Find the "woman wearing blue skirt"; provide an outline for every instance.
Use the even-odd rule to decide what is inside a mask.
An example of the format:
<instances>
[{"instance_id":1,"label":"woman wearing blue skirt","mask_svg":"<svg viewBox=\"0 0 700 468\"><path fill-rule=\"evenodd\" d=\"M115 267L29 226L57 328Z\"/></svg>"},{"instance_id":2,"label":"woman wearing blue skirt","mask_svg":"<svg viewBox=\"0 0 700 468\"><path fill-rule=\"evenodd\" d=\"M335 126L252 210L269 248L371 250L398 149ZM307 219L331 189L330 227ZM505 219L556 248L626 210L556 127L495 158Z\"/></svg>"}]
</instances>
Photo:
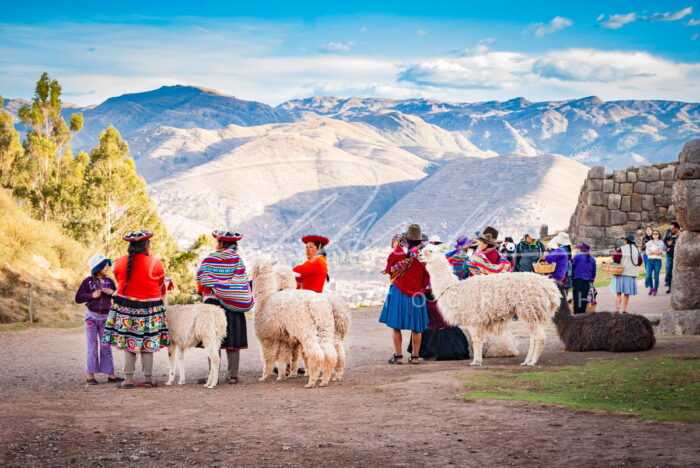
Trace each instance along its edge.
<instances>
[{"instance_id":1,"label":"woman wearing blue skirt","mask_svg":"<svg viewBox=\"0 0 700 468\"><path fill-rule=\"evenodd\" d=\"M613 258L613 262L621 264L624 268L621 274L613 276L611 284L611 291L615 293L615 312L620 312L621 307L623 314L627 312L629 296L637 294L637 277L639 273L639 267L643 262L640 249L635 245L635 238L633 234L629 234L624 238L624 245L618 248Z\"/></svg>"},{"instance_id":2,"label":"woman wearing blue skirt","mask_svg":"<svg viewBox=\"0 0 700 468\"><path fill-rule=\"evenodd\" d=\"M389 360L390 364L403 364L401 330L412 330L411 338L412 348L416 354L421 346L421 333L428 328L428 316L424 294L430 283L429 275L424 264L418 261L417 257L420 245L425 241L418 224L411 224L406 233L406 239L408 246L408 253L403 255L393 255L392 265L387 266L392 280L379 320L391 328L395 352ZM410 364L419 364L419 356L412 354L409 359Z\"/></svg>"}]
</instances>

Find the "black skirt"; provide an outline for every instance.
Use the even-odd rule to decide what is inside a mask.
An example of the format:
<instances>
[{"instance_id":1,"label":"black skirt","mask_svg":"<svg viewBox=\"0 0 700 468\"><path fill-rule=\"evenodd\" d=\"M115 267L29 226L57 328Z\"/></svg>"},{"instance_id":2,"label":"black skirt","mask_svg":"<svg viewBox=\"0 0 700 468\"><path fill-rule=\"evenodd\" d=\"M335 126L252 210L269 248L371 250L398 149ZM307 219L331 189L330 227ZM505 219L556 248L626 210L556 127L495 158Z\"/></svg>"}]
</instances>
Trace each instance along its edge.
<instances>
[{"instance_id":1,"label":"black skirt","mask_svg":"<svg viewBox=\"0 0 700 468\"><path fill-rule=\"evenodd\" d=\"M222 306L218 300L210 298L205 301L206 304L218 305L224 310L227 321L227 333L221 345L221 349L228 350L248 349L246 320L244 313L231 311Z\"/></svg>"},{"instance_id":2,"label":"black skirt","mask_svg":"<svg viewBox=\"0 0 700 468\"><path fill-rule=\"evenodd\" d=\"M458 327L442 328L435 332L429 329L423 332L419 356L424 359L445 360L462 360L469 359L469 345L466 337L462 330ZM408 352L412 354L412 347L409 343Z\"/></svg>"}]
</instances>

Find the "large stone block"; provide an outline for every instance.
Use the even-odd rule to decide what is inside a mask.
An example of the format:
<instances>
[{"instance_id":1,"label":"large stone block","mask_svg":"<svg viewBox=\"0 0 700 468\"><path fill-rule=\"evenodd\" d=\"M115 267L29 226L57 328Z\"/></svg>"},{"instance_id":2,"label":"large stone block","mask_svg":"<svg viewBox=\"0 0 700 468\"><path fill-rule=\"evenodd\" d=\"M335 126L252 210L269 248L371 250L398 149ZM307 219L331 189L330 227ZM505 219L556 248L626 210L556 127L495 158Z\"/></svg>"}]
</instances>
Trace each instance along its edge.
<instances>
[{"instance_id":1,"label":"large stone block","mask_svg":"<svg viewBox=\"0 0 700 468\"><path fill-rule=\"evenodd\" d=\"M616 244L618 239L624 236L626 233L624 226L614 226L605 228L605 234L608 241L613 243L611 244Z\"/></svg>"},{"instance_id":2,"label":"large stone block","mask_svg":"<svg viewBox=\"0 0 700 468\"><path fill-rule=\"evenodd\" d=\"M694 231L700 231L700 180L678 180L674 187L672 200L677 218L683 229Z\"/></svg>"},{"instance_id":3,"label":"large stone block","mask_svg":"<svg viewBox=\"0 0 700 468\"><path fill-rule=\"evenodd\" d=\"M634 183L635 183L638 181L637 174L635 171L628 171L627 174L627 182Z\"/></svg>"},{"instance_id":4,"label":"large stone block","mask_svg":"<svg viewBox=\"0 0 700 468\"><path fill-rule=\"evenodd\" d=\"M588 189L591 191L602 191L603 187L603 183L604 181L600 179L588 179Z\"/></svg>"},{"instance_id":5,"label":"large stone block","mask_svg":"<svg viewBox=\"0 0 700 468\"><path fill-rule=\"evenodd\" d=\"M648 194L655 195L662 194L664 190L664 182L662 181L658 181L656 182L651 182L646 184L646 189L645 193Z\"/></svg>"},{"instance_id":6,"label":"large stone block","mask_svg":"<svg viewBox=\"0 0 700 468\"><path fill-rule=\"evenodd\" d=\"M617 210L620 208L621 200L622 196L618 194L614 194L610 193L612 194L608 194L608 201L607 205L608 209L613 210Z\"/></svg>"},{"instance_id":7,"label":"large stone block","mask_svg":"<svg viewBox=\"0 0 700 468\"><path fill-rule=\"evenodd\" d=\"M661 319L657 332L660 335L696 335L700 334L700 309L694 310L673 310L664 312Z\"/></svg>"},{"instance_id":8,"label":"large stone block","mask_svg":"<svg viewBox=\"0 0 700 468\"><path fill-rule=\"evenodd\" d=\"M628 213L627 214L627 218L629 221L633 221L637 222L641 221L641 214L637 212L630 212Z\"/></svg>"},{"instance_id":9,"label":"large stone block","mask_svg":"<svg viewBox=\"0 0 700 468\"><path fill-rule=\"evenodd\" d=\"M614 184L613 180L609 179L601 180L602 184L602 191L606 193L612 193L614 188Z\"/></svg>"},{"instance_id":10,"label":"large stone block","mask_svg":"<svg viewBox=\"0 0 700 468\"><path fill-rule=\"evenodd\" d=\"M679 160L681 164L690 163L696 164L700 164L700 139L694 139L685 143L685 144L679 156Z\"/></svg>"},{"instance_id":11,"label":"large stone block","mask_svg":"<svg viewBox=\"0 0 700 468\"><path fill-rule=\"evenodd\" d=\"M657 168L650 166L641 166L638 171L638 180L645 182L652 182L660 180L660 172Z\"/></svg>"},{"instance_id":12,"label":"large stone block","mask_svg":"<svg viewBox=\"0 0 700 468\"><path fill-rule=\"evenodd\" d=\"M614 170L613 174L613 178L614 182L620 183L627 182L626 174L627 176L627 174L625 170Z\"/></svg>"},{"instance_id":13,"label":"large stone block","mask_svg":"<svg viewBox=\"0 0 700 468\"><path fill-rule=\"evenodd\" d=\"M646 182L636 182L634 185L634 191L635 193L644 194L646 193Z\"/></svg>"},{"instance_id":14,"label":"large stone block","mask_svg":"<svg viewBox=\"0 0 700 468\"><path fill-rule=\"evenodd\" d=\"M610 214L611 224L614 225L622 225L626 223L627 221L627 216L624 212L617 210L612 210Z\"/></svg>"},{"instance_id":15,"label":"large stone block","mask_svg":"<svg viewBox=\"0 0 700 468\"><path fill-rule=\"evenodd\" d=\"M642 195L642 210L645 211L653 211L655 207L654 204L654 199L653 195Z\"/></svg>"},{"instance_id":16,"label":"large stone block","mask_svg":"<svg viewBox=\"0 0 700 468\"><path fill-rule=\"evenodd\" d=\"M672 197L669 195L655 195L654 199L657 209L663 208L667 208L672 202Z\"/></svg>"},{"instance_id":17,"label":"large stone block","mask_svg":"<svg viewBox=\"0 0 700 468\"><path fill-rule=\"evenodd\" d=\"M583 210L581 220L582 224L589 226L606 226L610 224L610 213L608 209L603 207L597 206L586 206Z\"/></svg>"},{"instance_id":18,"label":"large stone block","mask_svg":"<svg viewBox=\"0 0 700 468\"><path fill-rule=\"evenodd\" d=\"M633 193L630 198L630 211L635 211L639 212L642 211L642 206L641 202L642 198L642 195L635 193Z\"/></svg>"},{"instance_id":19,"label":"large stone block","mask_svg":"<svg viewBox=\"0 0 700 468\"><path fill-rule=\"evenodd\" d=\"M621 199L621 203L620 207L621 211L626 211L624 212L630 211L630 196L622 196Z\"/></svg>"},{"instance_id":20,"label":"large stone block","mask_svg":"<svg viewBox=\"0 0 700 468\"><path fill-rule=\"evenodd\" d=\"M677 179L681 180L700 179L700 164L685 163L678 166L677 175Z\"/></svg>"},{"instance_id":21,"label":"large stone block","mask_svg":"<svg viewBox=\"0 0 700 468\"><path fill-rule=\"evenodd\" d=\"M660 170L660 176L661 180L665 181L674 180L675 176L676 167L672 165L670 165Z\"/></svg>"},{"instance_id":22,"label":"large stone block","mask_svg":"<svg viewBox=\"0 0 700 468\"><path fill-rule=\"evenodd\" d=\"M614 183L613 188L613 192L615 193L619 193L620 189L620 184L618 183Z\"/></svg>"},{"instance_id":23,"label":"large stone block","mask_svg":"<svg viewBox=\"0 0 700 468\"><path fill-rule=\"evenodd\" d=\"M585 226L582 230L583 237L588 238L597 238L604 237L605 233L604 228L600 227L590 226Z\"/></svg>"},{"instance_id":24,"label":"large stone block","mask_svg":"<svg viewBox=\"0 0 700 468\"><path fill-rule=\"evenodd\" d=\"M603 166L594 166L589 170L588 174L588 178L591 179L605 179L605 167Z\"/></svg>"},{"instance_id":25,"label":"large stone block","mask_svg":"<svg viewBox=\"0 0 700 468\"><path fill-rule=\"evenodd\" d=\"M679 237L675 248L674 257L671 303L672 307L677 310L692 309L700 309L700 232L684 231Z\"/></svg>"},{"instance_id":26,"label":"large stone block","mask_svg":"<svg viewBox=\"0 0 700 468\"><path fill-rule=\"evenodd\" d=\"M607 202L608 194L601 192L589 192L588 197L587 204L594 206L607 206Z\"/></svg>"},{"instance_id":27,"label":"large stone block","mask_svg":"<svg viewBox=\"0 0 700 468\"><path fill-rule=\"evenodd\" d=\"M666 186L665 184L663 194L667 195L671 195L673 190L673 186Z\"/></svg>"},{"instance_id":28,"label":"large stone block","mask_svg":"<svg viewBox=\"0 0 700 468\"><path fill-rule=\"evenodd\" d=\"M634 184L630 183L622 183L620 184L619 185L619 189L617 192L622 195L631 195L634 189Z\"/></svg>"},{"instance_id":29,"label":"large stone block","mask_svg":"<svg viewBox=\"0 0 700 468\"><path fill-rule=\"evenodd\" d=\"M650 221L650 219L649 212L645 212L647 211L640 213L641 218L641 222L646 223L646 222Z\"/></svg>"}]
</instances>

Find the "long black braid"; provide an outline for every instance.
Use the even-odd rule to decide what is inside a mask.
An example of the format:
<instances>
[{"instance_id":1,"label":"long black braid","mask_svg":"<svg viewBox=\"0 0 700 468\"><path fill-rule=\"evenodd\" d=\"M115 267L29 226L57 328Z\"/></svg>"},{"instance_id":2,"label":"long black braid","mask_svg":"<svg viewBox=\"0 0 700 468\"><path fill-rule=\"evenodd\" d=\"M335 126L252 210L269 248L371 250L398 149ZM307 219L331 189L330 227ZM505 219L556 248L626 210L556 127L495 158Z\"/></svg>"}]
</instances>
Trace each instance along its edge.
<instances>
[{"instance_id":1,"label":"long black braid","mask_svg":"<svg viewBox=\"0 0 700 468\"><path fill-rule=\"evenodd\" d=\"M136 254L146 254L148 247L150 243L148 239L140 241L139 242L129 242L128 253L127 270L126 275L125 286L123 292L125 293L128 286L128 283L132 273L133 264Z\"/></svg>"},{"instance_id":2,"label":"long black braid","mask_svg":"<svg viewBox=\"0 0 700 468\"><path fill-rule=\"evenodd\" d=\"M326 253L324 244L320 242L314 242L314 244L318 250L317 256L320 256L327 257L327 253ZM326 281L330 282L330 277L328 273L327 272Z\"/></svg>"}]
</instances>

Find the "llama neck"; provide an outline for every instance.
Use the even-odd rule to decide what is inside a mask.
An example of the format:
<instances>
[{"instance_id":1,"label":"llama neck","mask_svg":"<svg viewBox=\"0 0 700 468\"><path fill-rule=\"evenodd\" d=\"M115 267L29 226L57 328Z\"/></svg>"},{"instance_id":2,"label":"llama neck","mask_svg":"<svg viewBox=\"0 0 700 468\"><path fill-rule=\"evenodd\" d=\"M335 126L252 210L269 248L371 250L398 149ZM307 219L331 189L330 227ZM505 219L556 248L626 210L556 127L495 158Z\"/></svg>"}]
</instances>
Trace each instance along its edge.
<instances>
[{"instance_id":1,"label":"llama neck","mask_svg":"<svg viewBox=\"0 0 700 468\"><path fill-rule=\"evenodd\" d=\"M430 276L431 287L436 297L440 296L452 285L459 282L458 278L454 274L451 266L446 258L442 257L432 262L426 264L426 268Z\"/></svg>"},{"instance_id":2,"label":"llama neck","mask_svg":"<svg viewBox=\"0 0 700 468\"><path fill-rule=\"evenodd\" d=\"M568 304L568 300L564 292L560 287L560 291L562 294L562 298L560 302L560 305L556 311L553 320L555 324L558 328L563 327L567 325L573 321L573 317Z\"/></svg>"},{"instance_id":3,"label":"llama neck","mask_svg":"<svg viewBox=\"0 0 700 468\"><path fill-rule=\"evenodd\" d=\"M276 283L272 274L265 274L253 278L252 287L252 292L255 299L258 303L264 300L276 291Z\"/></svg>"}]
</instances>

